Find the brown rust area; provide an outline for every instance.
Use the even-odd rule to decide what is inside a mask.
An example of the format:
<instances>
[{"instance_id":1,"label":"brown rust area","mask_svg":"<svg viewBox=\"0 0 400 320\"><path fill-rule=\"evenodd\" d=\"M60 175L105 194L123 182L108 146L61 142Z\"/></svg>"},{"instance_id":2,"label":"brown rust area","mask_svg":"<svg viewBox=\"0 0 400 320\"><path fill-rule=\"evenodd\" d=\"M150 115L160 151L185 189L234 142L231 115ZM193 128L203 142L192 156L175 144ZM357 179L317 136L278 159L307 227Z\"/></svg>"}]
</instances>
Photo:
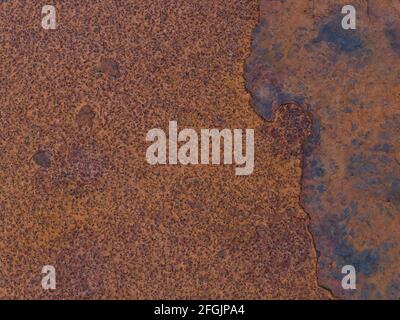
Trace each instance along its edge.
<instances>
[{"instance_id":1,"label":"brown rust area","mask_svg":"<svg viewBox=\"0 0 400 320\"><path fill-rule=\"evenodd\" d=\"M260 21L253 34L252 52L246 64L246 85L251 94L254 108L263 118L270 119L281 104L292 102L299 104L312 115L312 132L305 145L301 202L311 218L311 229L319 255L318 268L319 281L323 286L331 289L335 296L343 298L368 299L398 299L400 295L398 271L399 267L399 210L400 178L398 155L399 145L399 104L400 14L397 1L352 1L357 13L357 30L344 30L341 26L341 9L348 1L305 1L261 1ZM357 290L343 290L341 283L343 276L341 270L344 265L353 265L357 272Z\"/></svg>"},{"instance_id":2,"label":"brown rust area","mask_svg":"<svg viewBox=\"0 0 400 320\"><path fill-rule=\"evenodd\" d=\"M249 53L251 32L258 20L258 1L225 1L56 1L58 30L42 30L40 19L41 1L30 2L14 0L0 5L0 36L2 47L0 55L0 298L108 298L112 299L233 298L256 299L279 298L329 298L316 282L316 257L310 235L307 230L308 218L299 205L301 166L301 146L310 129L309 117L295 104L286 105L277 111L272 122L266 122L257 116L251 108L243 77L243 63ZM145 159L147 130L157 127L167 129L169 120L177 120L179 128L255 128L255 173L246 177L234 176L234 166L149 166ZM41 289L41 268L49 264L55 266L57 273L57 289L51 293Z\"/></svg>"}]
</instances>

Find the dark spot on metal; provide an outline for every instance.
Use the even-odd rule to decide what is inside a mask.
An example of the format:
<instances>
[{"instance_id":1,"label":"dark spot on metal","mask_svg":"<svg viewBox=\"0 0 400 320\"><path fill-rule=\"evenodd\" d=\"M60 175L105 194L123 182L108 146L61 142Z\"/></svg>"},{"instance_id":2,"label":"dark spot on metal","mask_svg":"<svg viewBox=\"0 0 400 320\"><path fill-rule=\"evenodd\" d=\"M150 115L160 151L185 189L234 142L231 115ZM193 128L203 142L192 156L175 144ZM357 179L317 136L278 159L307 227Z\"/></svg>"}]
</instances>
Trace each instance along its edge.
<instances>
[{"instance_id":1,"label":"dark spot on metal","mask_svg":"<svg viewBox=\"0 0 400 320\"><path fill-rule=\"evenodd\" d=\"M94 119L96 114L92 109L90 106L85 106L83 107L82 107L76 117L76 121L79 126L86 126L91 127L93 124L93 119Z\"/></svg>"},{"instance_id":2,"label":"dark spot on metal","mask_svg":"<svg viewBox=\"0 0 400 320\"><path fill-rule=\"evenodd\" d=\"M100 63L99 71L102 73L103 73L112 78L119 78L120 76L120 68L118 62L112 59L108 58L103 58Z\"/></svg>"},{"instance_id":3,"label":"dark spot on metal","mask_svg":"<svg viewBox=\"0 0 400 320\"><path fill-rule=\"evenodd\" d=\"M36 152L33 157L34 162L41 167L46 169L50 167L51 165L51 155L48 151L42 150L40 150Z\"/></svg>"},{"instance_id":4,"label":"dark spot on metal","mask_svg":"<svg viewBox=\"0 0 400 320\"><path fill-rule=\"evenodd\" d=\"M313 44L317 44L321 42L325 42L333 46L337 51L342 52L347 54L351 54L360 51L364 46L362 41L360 37L355 30L345 30L343 29L339 20L336 19L325 24L320 28L319 33L317 38L313 40Z\"/></svg>"},{"instance_id":5,"label":"dark spot on metal","mask_svg":"<svg viewBox=\"0 0 400 320\"><path fill-rule=\"evenodd\" d=\"M388 40L391 47L396 54L400 55L400 37L398 33L395 29L389 28L391 29L386 29L384 33L385 33L385 36Z\"/></svg>"},{"instance_id":6,"label":"dark spot on metal","mask_svg":"<svg viewBox=\"0 0 400 320\"><path fill-rule=\"evenodd\" d=\"M104 168L104 160L96 154L91 151L80 148L73 148L70 153L68 157L69 172L75 180L80 181L84 183L90 182L95 180L101 176Z\"/></svg>"}]
</instances>

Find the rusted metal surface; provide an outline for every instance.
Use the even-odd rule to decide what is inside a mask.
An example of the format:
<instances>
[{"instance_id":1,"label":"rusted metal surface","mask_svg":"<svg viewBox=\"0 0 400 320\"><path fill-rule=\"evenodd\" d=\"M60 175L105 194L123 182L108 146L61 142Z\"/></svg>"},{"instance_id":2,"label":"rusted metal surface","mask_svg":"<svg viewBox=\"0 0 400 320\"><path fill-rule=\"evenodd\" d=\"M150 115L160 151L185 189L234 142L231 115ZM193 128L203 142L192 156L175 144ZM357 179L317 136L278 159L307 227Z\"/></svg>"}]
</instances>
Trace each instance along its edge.
<instances>
[{"instance_id":1,"label":"rusted metal surface","mask_svg":"<svg viewBox=\"0 0 400 320\"><path fill-rule=\"evenodd\" d=\"M304 146L303 154L304 158L301 203L311 218L311 229L318 254L318 280L321 285L330 289L337 298L388 299L400 297L399 213L400 197L399 137L400 131L400 63L400 13L398 1L351 1L357 12L357 30L344 30L341 26L341 8L350 1L269 1L261 0L260 21L253 34L252 51L245 68L246 84L252 96L252 103L255 109L263 118L270 120L280 105L291 102L300 106L311 115L312 121L311 133ZM343 265L353 265L357 272L357 290L343 290L341 283Z\"/></svg>"},{"instance_id":2,"label":"rusted metal surface","mask_svg":"<svg viewBox=\"0 0 400 320\"><path fill-rule=\"evenodd\" d=\"M316 255L308 228L308 217L299 204L301 171L301 144L310 131L310 117L295 104L286 105L277 111L272 122L263 121L251 108L243 77L243 64L250 51L251 33L258 20L258 1L139 1L52 1L57 8L58 26L56 30L42 30L40 23L40 4L36 1L14 1L1 2L0 19L0 263L0 298L124 299L223 298L263 299L270 298L330 298L328 291L319 288L316 277ZM256 170L248 177L236 177L231 166L149 166L145 160L147 130L158 127L166 129L170 120L177 120L179 128L255 128ZM45 292L40 286L42 265L54 265L57 272L57 290Z\"/></svg>"}]
</instances>

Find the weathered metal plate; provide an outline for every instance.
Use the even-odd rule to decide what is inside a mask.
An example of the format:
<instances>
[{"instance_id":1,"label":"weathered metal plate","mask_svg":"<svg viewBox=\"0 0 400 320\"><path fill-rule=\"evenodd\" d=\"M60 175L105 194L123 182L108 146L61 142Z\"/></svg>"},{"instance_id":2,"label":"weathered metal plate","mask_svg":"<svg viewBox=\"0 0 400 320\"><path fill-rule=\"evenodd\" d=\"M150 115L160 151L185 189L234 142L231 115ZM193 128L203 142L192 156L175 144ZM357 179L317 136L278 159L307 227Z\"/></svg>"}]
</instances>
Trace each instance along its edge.
<instances>
[{"instance_id":1,"label":"weathered metal plate","mask_svg":"<svg viewBox=\"0 0 400 320\"><path fill-rule=\"evenodd\" d=\"M0 298L125 299L238 299L317 298L330 297L316 282L316 255L308 228L308 217L299 204L301 169L301 143L310 130L309 118L297 105L288 105L279 110L270 124L263 120L251 108L243 77L243 64L250 51L251 33L258 19L258 1L178 1L174 0L152 1L115 0L89 1L51 1L56 5L59 27L55 30L42 30L39 7L36 1L13 0L1 3L0 20ZM170 120L177 120L179 128L255 128L256 167L249 177L235 177L233 166L151 166L145 161L147 131L156 127L167 128ZM57 272L57 290L47 292L40 286L42 265L54 265Z\"/></svg>"},{"instance_id":2,"label":"weathered metal plate","mask_svg":"<svg viewBox=\"0 0 400 320\"><path fill-rule=\"evenodd\" d=\"M304 158L301 202L311 218L311 229L319 256L318 263L318 278L321 285L330 289L337 298L400 298L400 257L399 253L400 229L399 219L400 195L400 142L400 18L399 1L351 1L357 12L357 30L344 30L341 26L341 8L350 1L265 1L261 3L260 21L253 34L252 52L247 62L245 72L247 89L251 92L254 109L265 119L270 120L278 106L290 102L298 105L311 114L313 124L311 134L304 146ZM344 265L353 265L357 272L357 290L344 290L341 285L341 270Z\"/></svg>"}]
</instances>

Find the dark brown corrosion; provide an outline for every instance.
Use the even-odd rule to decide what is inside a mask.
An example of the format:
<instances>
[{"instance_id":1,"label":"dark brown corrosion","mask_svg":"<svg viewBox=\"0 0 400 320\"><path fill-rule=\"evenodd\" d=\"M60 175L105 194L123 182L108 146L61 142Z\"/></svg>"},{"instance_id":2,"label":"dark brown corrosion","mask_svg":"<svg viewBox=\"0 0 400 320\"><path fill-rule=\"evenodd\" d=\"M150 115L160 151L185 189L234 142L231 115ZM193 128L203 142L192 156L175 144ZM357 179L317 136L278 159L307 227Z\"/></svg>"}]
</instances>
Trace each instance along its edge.
<instances>
[{"instance_id":1,"label":"dark brown corrosion","mask_svg":"<svg viewBox=\"0 0 400 320\"><path fill-rule=\"evenodd\" d=\"M260 21L253 33L252 51L245 68L246 85L252 96L252 102L256 111L268 121L281 103L296 102L312 114L311 134L304 147L304 158L301 203L311 218L311 229L318 254L318 276L320 284L332 290L335 296L343 298L400 298L400 279L398 273L400 266L399 241L400 169L399 165L400 101L400 13L397 1L353 1L357 14L357 30L344 30L341 26L341 8L349 1L261 1ZM341 285L343 265L353 265L357 272L357 290L344 290Z\"/></svg>"}]
</instances>

